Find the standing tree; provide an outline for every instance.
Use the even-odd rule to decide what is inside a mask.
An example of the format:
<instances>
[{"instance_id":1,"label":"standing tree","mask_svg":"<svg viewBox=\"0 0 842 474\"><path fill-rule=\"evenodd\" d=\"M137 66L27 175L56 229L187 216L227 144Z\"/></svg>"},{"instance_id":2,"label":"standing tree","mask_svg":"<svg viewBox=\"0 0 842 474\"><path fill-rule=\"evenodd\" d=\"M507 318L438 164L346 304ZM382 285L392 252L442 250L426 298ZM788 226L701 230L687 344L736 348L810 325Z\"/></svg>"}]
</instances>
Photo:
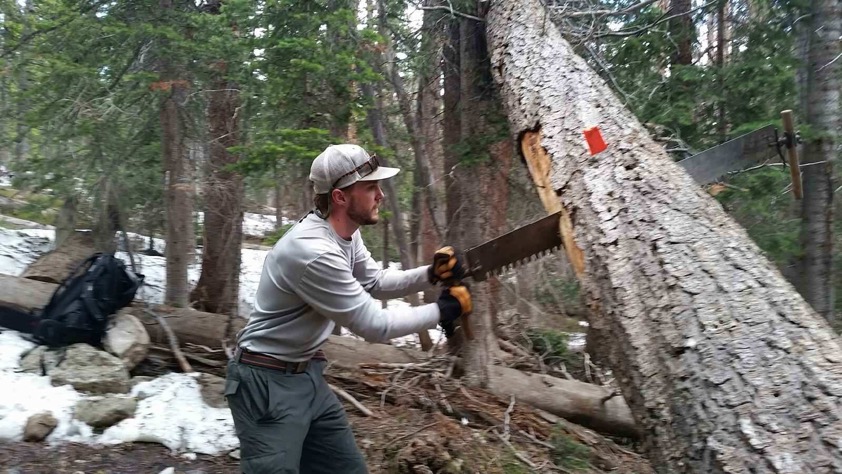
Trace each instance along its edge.
<instances>
[{"instance_id":1,"label":"standing tree","mask_svg":"<svg viewBox=\"0 0 842 474\"><path fill-rule=\"evenodd\" d=\"M806 90L802 91L806 98L806 120L810 127L802 159L803 199L801 213L802 218L801 233L802 255L798 262L798 274L796 285L799 291L815 310L832 324L836 323L833 292L833 162L839 158L838 140L837 136L842 125L840 118L840 82L837 62L840 56L840 35L842 31L842 7L837 1L813 0L810 4L810 13L806 32L808 55L803 65L806 79Z\"/></svg>"},{"instance_id":2,"label":"standing tree","mask_svg":"<svg viewBox=\"0 0 842 474\"><path fill-rule=\"evenodd\" d=\"M842 434L842 348L828 324L797 294L748 237L692 179L672 162L619 100L553 28L545 28L539 20L545 11L538 1L493 0L488 17L491 68L501 89L511 127L547 211L561 211L561 232L567 255L579 278L590 312L591 336L600 340L601 355L610 365L644 435L650 459L660 472L830 472L842 469L838 440ZM609 146L607 150L592 157L582 137L584 128L599 126Z\"/></svg>"},{"instance_id":3,"label":"standing tree","mask_svg":"<svg viewBox=\"0 0 842 474\"><path fill-rule=\"evenodd\" d=\"M446 168L451 181L447 183L448 223L448 241L466 248L497 235L503 230L507 206L508 173L512 152L503 117L498 93L492 81L485 31L485 23L479 19L480 12L475 6L468 9L463 17L453 17L449 40L445 45L444 102L444 139ZM475 339L464 344L465 373L468 383L479 386L487 385L489 378L489 368L498 349L493 328L496 315L499 286L493 277L488 283L473 285L474 312L470 317ZM455 131L447 129L459 123Z\"/></svg>"},{"instance_id":4,"label":"standing tree","mask_svg":"<svg viewBox=\"0 0 842 474\"><path fill-rule=\"evenodd\" d=\"M239 84L236 78L240 66L248 56L242 46L246 32L242 30L245 25L239 24L238 18L246 18L249 12L238 12L235 7L224 6L226 14L222 15L222 1L205 5L205 11L212 15L206 23L206 30L217 33L209 39L227 46L215 50L220 53L228 53L228 57L218 57L210 60L210 88L207 92L207 117L209 141L209 154L204 173L203 190L204 222L202 264L200 277L190 296L191 305L202 311L234 315L238 312L241 252L243 233L243 210L244 188L243 176L234 168L241 156L230 148L242 145L242 103Z\"/></svg>"},{"instance_id":5,"label":"standing tree","mask_svg":"<svg viewBox=\"0 0 842 474\"><path fill-rule=\"evenodd\" d=\"M152 86L161 92L159 119L160 123L166 209L166 278L165 303L175 307L187 307L189 302L188 266L191 260L191 250L193 246L193 184L190 180L187 141L187 117L186 104L190 87L181 54L175 54L178 46L166 36L159 42L159 80ZM162 28L167 29L175 36L179 34L177 28L183 6L174 0L160 0Z\"/></svg>"}]
</instances>

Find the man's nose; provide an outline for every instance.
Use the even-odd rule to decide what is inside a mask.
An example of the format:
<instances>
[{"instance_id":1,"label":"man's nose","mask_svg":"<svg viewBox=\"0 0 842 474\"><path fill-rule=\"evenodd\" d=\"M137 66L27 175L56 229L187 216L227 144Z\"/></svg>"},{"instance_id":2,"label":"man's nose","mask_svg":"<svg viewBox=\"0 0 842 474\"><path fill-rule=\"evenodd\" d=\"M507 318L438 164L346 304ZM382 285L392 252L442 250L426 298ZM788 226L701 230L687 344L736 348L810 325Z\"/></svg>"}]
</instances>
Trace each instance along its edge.
<instances>
[{"instance_id":1,"label":"man's nose","mask_svg":"<svg viewBox=\"0 0 842 474\"><path fill-rule=\"evenodd\" d=\"M378 184L377 189L376 198L378 201L383 199L385 195L381 187Z\"/></svg>"}]
</instances>

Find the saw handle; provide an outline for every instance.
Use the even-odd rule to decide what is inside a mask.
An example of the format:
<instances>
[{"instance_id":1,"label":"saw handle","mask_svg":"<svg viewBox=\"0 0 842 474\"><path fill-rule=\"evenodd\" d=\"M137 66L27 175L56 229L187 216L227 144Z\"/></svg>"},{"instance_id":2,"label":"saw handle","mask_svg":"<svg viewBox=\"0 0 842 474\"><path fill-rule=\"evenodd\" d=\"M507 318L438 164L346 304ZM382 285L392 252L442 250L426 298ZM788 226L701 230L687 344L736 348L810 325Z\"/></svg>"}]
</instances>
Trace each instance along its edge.
<instances>
[{"instance_id":1,"label":"saw handle","mask_svg":"<svg viewBox=\"0 0 842 474\"><path fill-rule=\"evenodd\" d=\"M457 277L465 275L462 259L458 255L453 247L448 246L438 250L434 255L433 260L433 265L434 273L437 269L443 277L440 281L444 287L449 287L462 285L467 286ZM460 317L461 322L460 325L465 336L469 341L474 339L471 323L467 314Z\"/></svg>"}]
</instances>

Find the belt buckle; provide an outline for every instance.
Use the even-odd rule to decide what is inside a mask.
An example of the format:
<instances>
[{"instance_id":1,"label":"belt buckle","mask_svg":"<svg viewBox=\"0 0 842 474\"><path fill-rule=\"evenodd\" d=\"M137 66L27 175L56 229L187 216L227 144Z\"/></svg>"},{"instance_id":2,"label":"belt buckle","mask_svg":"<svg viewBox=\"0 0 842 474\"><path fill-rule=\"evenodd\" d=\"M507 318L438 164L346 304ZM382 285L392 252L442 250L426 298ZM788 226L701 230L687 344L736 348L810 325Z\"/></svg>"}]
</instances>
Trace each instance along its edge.
<instances>
[{"instance_id":1,"label":"belt buckle","mask_svg":"<svg viewBox=\"0 0 842 474\"><path fill-rule=\"evenodd\" d=\"M309 364L309 361L304 361L296 363L293 367L293 373L301 373L305 372Z\"/></svg>"}]
</instances>

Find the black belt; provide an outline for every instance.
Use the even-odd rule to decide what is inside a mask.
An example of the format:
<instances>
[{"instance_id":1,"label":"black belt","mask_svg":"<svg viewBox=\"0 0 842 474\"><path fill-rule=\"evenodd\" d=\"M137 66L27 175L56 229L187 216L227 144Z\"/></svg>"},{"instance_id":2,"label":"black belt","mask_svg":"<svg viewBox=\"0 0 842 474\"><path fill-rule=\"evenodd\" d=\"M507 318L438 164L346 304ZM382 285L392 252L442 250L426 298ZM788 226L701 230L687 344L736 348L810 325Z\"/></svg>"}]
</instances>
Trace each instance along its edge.
<instances>
[{"instance_id":1,"label":"black belt","mask_svg":"<svg viewBox=\"0 0 842 474\"><path fill-rule=\"evenodd\" d=\"M240 363L257 367L289 372L296 374L305 372L309 366L310 362L315 360L322 361L327 360L324 352L320 349L314 354L310 360L299 362L293 362L283 361L268 355L252 351L242 348L238 348L235 356L235 360Z\"/></svg>"}]
</instances>

